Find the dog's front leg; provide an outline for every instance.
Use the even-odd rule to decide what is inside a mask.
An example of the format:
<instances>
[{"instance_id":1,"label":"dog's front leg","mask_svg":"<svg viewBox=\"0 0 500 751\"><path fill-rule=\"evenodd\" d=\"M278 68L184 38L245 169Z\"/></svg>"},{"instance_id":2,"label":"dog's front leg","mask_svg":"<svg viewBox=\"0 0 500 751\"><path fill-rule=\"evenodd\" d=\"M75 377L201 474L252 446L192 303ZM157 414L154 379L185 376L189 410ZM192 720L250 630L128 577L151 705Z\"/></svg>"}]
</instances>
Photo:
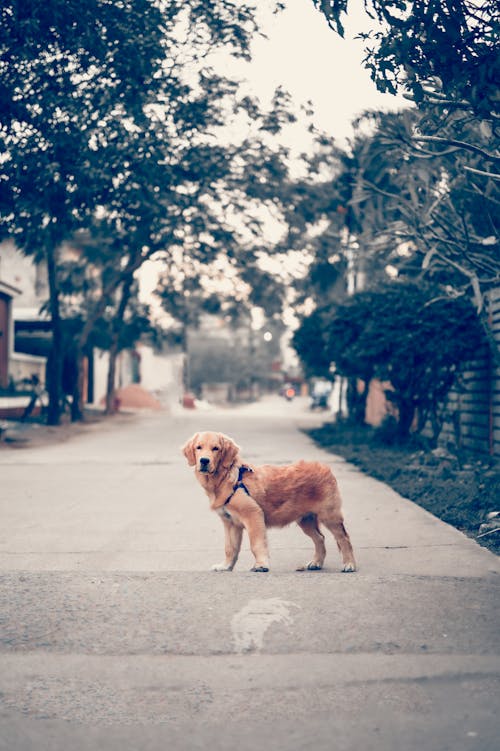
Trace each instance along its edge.
<instances>
[{"instance_id":1,"label":"dog's front leg","mask_svg":"<svg viewBox=\"0 0 500 751\"><path fill-rule=\"evenodd\" d=\"M261 508L251 496L247 495L241 491L236 494L231 501L231 513L235 513L245 528L249 537L250 547L255 559L255 563L251 570L255 572L269 572L269 560L266 529L264 514Z\"/></svg>"},{"instance_id":2,"label":"dog's front leg","mask_svg":"<svg viewBox=\"0 0 500 751\"><path fill-rule=\"evenodd\" d=\"M232 571L237 561L241 546L243 530L243 527L235 524L227 516L221 516L224 527L225 535L225 562L220 564L216 564L212 566L212 570L217 571Z\"/></svg>"}]
</instances>

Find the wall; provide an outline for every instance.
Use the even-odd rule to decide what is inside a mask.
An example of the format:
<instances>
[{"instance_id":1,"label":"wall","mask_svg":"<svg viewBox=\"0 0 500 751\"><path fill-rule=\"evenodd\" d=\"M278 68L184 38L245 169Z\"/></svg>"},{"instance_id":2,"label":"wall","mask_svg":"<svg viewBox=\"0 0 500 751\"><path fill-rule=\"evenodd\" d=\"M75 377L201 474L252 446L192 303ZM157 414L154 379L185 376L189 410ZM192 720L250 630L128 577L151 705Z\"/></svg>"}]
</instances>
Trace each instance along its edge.
<instances>
[{"instance_id":1,"label":"wall","mask_svg":"<svg viewBox=\"0 0 500 751\"><path fill-rule=\"evenodd\" d=\"M377 379L373 379L370 381L366 405L365 418L366 423L374 427L379 427L388 415L397 416L397 408L385 397L385 391L392 388L390 382L386 381L381 381Z\"/></svg>"},{"instance_id":2,"label":"wall","mask_svg":"<svg viewBox=\"0 0 500 751\"><path fill-rule=\"evenodd\" d=\"M19 292L15 299L14 308L14 317L17 318L16 312L18 309L35 308L37 312L41 305L48 297L48 290L47 279L44 264L35 265L32 260L21 253L12 241L5 241L0 244L0 279L18 288Z\"/></svg>"},{"instance_id":3,"label":"wall","mask_svg":"<svg viewBox=\"0 0 500 751\"><path fill-rule=\"evenodd\" d=\"M167 405L180 403L182 391L182 379L183 357L182 353L157 353L151 346L139 344L136 350L140 356L140 384L148 391L153 392L162 403ZM109 356L107 352L95 349L94 354L94 404L102 406L106 393ZM132 363L132 353L127 350L119 354L118 358L115 384L117 388L127 386L134 381L134 367Z\"/></svg>"},{"instance_id":4,"label":"wall","mask_svg":"<svg viewBox=\"0 0 500 751\"><path fill-rule=\"evenodd\" d=\"M7 388L9 381L9 362L10 340L10 319L11 297L5 294L0 291L0 388Z\"/></svg>"},{"instance_id":5,"label":"wall","mask_svg":"<svg viewBox=\"0 0 500 751\"><path fill-rule=\"evenodd\" d=\"M45 357L41 357L27 354L13 352L10 358L10 375L16 383L25 379L30 380L33 375L37 375L41 384L45 385L45 369L46 361Z\"/></svg>"},{"instance_id":6,"label":"wall","mask_svg":"<svg viewBox=\"0 0 500 751\"><path fill-rule=\"evenodd\" d=\"M491 301L490 314L490 324L492 332L497 348L496 352L497 356L492 364L491 403L491 428L493 447L493 453L500 456L500 287L492 292L490 296Z\"/></svg>"},{"instance_id":7,"label":"wall","mask_svg":"<svg viewBox=\"0 0 500 751\"><path fill-rule=\"evenodd\" d=\"M456 447L491 455L500 456L500 288L490 291L487 301L491 347L484 347L473 360L468 362L456 385L450 392L445 409L445 419L439 438L439 445ZM393 406L387 402L383 391L388 385L373 380L370 385L366 411L366 422L374 426L380 425L386 415L395 412ZM423 435L432 436L432 430L427 425Z\"/></svg>"},{"instance_id":8,"label":"wall","mask_svg":"<svg viewBox=\"0 0 500 751\"><path fill-rule=\"evenodd\" d=\"M500 287L489 294L488 306L489 324L492 340L491 349L485 348L479 352L476 358L468 363L458 385L450 394L446 410L446 419L439 442L443 444L450 443L469 450L500 456Z\"/></svg>"}]
</instances>

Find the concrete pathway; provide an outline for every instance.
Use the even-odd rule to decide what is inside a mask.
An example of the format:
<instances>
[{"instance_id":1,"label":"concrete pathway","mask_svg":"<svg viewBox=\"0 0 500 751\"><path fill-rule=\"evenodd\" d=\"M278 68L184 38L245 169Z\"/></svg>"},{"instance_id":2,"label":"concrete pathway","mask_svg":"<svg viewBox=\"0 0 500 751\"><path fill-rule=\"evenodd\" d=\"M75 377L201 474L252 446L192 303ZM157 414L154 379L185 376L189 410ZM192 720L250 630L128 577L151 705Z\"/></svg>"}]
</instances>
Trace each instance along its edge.
<instances>
[{"instance_id":1,"label":"concrete pathway","mask_svg":"<svg viewBox=\"0 0 500 751\"><path fill-rule=\"evenodd\" d=\"M498 558L472 541L339 458L317 449L299 427L324 419L308 412L304 401L269 400L234 410L145 415L89 427L64 445L0 450L0 749L8 751L112 749L255 749L303 749L492 750L498 747L499 658L498 653ZM325 571L296 573L295 566L308 560L312 545L297 527L270 532L271 572L265 575L250 574L251 558L247 543L234 573L212 573L209 566L222 559L223 531L178 449L198 429L220 429L236 438L248 461L281 463L303 458L319 459L331 464L343 492L346 520L359 562L358 574L340 574L340 561L333 538L327 540L328 554Z\"/></svg>"}]
</instances>

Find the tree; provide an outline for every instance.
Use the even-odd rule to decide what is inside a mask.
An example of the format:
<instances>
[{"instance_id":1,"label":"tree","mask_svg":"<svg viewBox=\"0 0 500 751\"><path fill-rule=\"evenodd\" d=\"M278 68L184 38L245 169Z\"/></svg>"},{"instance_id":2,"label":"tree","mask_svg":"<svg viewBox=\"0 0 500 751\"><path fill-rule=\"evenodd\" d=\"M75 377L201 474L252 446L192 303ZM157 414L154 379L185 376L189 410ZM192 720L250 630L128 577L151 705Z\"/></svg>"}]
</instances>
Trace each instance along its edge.
<instances>
[{"instance_id":1,"label":"tree","mask_svg":"<svg viewBox=\"0 0 500 751\"><path fill-rule=\"evenodd\" d=\"M310 224L322 222L324 228L306 241L305 248L314 253L309 273L304 280L302 294L312 296L322 306L326 299L339 299L344 291L362 287L366 279L383 281L387 271L413 277L424 276L448 287L451 295L469 294L480 312L484 308L484 294L500 282L500 257L497 252L500 217L498 210L498 191L494 180L486 175L464 170L464 164L478 166L479 155L469 151L465 156L454 146L444 152L414 147L413 134L423 116L415 109L394 113L368 112L355 122L354 137L344 155L331 145L331 154L337 160L330 177L317 184L303 181L296 205L296 214L306 217ZM470 133L470 142L480 143L480 134ZM299 225L298 240L304 242L304 230ZM313 200L317 192L322 200Z\"/></svg>"},{"instance_id":2,"label":"tree","mask_svg":"<svg viewBox=\"0 0 500 751\"><path fill-rule=\"evenodd\" d=\"M140 304L137 299L133 283L127 280L123 283L115 314L108 323L109 337L109 359L105 400L105 414L110 415L116 413L117 407L115 390L116 368L117 357L122 350L132 348L145 334L154 338L155 333L151 323L148 307Z\"/></svg>"},{"instance_id":3,"label":"tree","mask_svg":"<svg viewBox=\"0 0 500 751\"><path fill-rule=\"evenodd\" d=\"M417 430L422 430L429 418L436 441L441 427L441 408L462 364L476 353L484 339L474 308L465 298L449 299L436 288L405 282L394 282L381 289L359 292L339 306L321 312L323 327L322 357L330 359L340 374L361 379L365 385L365 395L371 377L390 382L392 388L386 392L388 397L397 407L400 440L406 440L416 415L418 419ZM303 356L300 337L295 336L299 356Z\"/></svg>"},{"instance_id":4,"label":"tree","mask_svg":"<svg viewBox=\"0 0 500 751\"><path fill-rule=\"evenodd\" d=\"M327 349L327 324L324 315L333 314L334 307L330 305L322 310L317 310L302 319L300 325L295 331L292 338L292 345L298 354L307 377L329 377L332 364L330 354Z\"/></svg>"},{"instance_id":5,"label":"tree","mask_svg":"<svg viewBox=\"0 0 500 751\"><path fill-rule=\"evenodd\" d=\"M479 156L472 153L459 157L457 148L450 148L445 152L416 148L412 141L412 132L421 119L418 113L410 111L397 114L372 113L367 117L375 128L369 137L361 136L365 155L357 169L357 189L352 198L353 210L357 215L358 240L365 258L381 267L390 264L401 273L415 275L422 274L452 289L454 294L470 294L478 310L482 310L484 293L498 284L500 277L500 259L496 251L500 217L498 210L498 193L494 180L476 172L463 170L464 164L478 165ZM478 142L476 135L471 132L469 141Z\"/></svg>"},{"instance_id":6,"label":"tree","mask_svg":"<svg viewBox=\"0 0 500 751\"><path fill-rule=\"evenodd\" d=\"M412 2L366 0L365 8L374 21L375 29L361 36L365 39L365 64L380 91L394 93L402 91L415 102L417 113L408 115L406 126L395 129L388 116L377 115L377 140L382 160L381 180L372 180L361 174L359 200L366 201L368 195L386 208L399 209L405 225L399 233L413 244L423 270L442 275L444 269L454 284L472 294L479 310L483 304L483 293L500 281L500 261L498 255L498 187L500 158L498 133L499 21L497 4L491 0L472 2L468 0L416 0ZM343 18L349 11L349 0L312 0L338 34L344 35ZM384 162L392 172L383 169Z\"/></svg>"},{"instance_id":7,"label":"tree","mask_svg":"<svg viewBox=\"0 0 500 751\"><path fill-rule=\"evenodd\" d=\"M193 148L192 136L224 121L219 99L232 86L201 63L212 50L222 46L234 55L248 57L249 41L256 28L252 6L224 0L209 4L194 0L157 3L146 0L126 0L120 3L93 0L83 4L70 0L62 5L54 0L26 4L20 0L9 0L2 5L0 24L1 113L0 118L0 141L3 152L0 232L13 238L24 252L47 262L53 339L48 378L50 423L57 424L60 414L64 347L59 279L61 245L78 230L91 226L100 210L118 224L125 218L127 228L145 204L130 203L132 187L136 198L145 185L144 179L135 180L135 174L149 175L148 193L163 192L163 203L180 219L188 201L181 202L181 186L189 195L200 191L207 179L207 162L221 157L222 150L208 147L201 178L198 173L200 148ZM148 257L158 239L154 231L144 232L149 214L145 211L131 251L121 253L114 289ZM150 242L138 245L141 232ZM171 173L178 175L171 188ZM170 161L170 148L178 149ZM177 202L183 203L183 209L175 210Z\"/></svg>"},{"instance_id":8,"label":"tree","mask_svg":"<svg viewBox=\"0 0 500 751\"><path fill-rule=\"evenodd\" d=\"M498 44L498 6L494 0L482 0L478 3L467 0L416 0L409 2L398 0L366 0L365 5L366 11L378 25L373 31L361 34L367 43L365 64L379 90L394 94L400 89L410 92L418 106L439 107L446 115L448 110L468 112L478 119L491 120L498 111L497 83L499 67ZM322 12L332 29L344 36L343 16L349 13L349 0L313 0L314 5Z\"/></svg>"}]
</instances>

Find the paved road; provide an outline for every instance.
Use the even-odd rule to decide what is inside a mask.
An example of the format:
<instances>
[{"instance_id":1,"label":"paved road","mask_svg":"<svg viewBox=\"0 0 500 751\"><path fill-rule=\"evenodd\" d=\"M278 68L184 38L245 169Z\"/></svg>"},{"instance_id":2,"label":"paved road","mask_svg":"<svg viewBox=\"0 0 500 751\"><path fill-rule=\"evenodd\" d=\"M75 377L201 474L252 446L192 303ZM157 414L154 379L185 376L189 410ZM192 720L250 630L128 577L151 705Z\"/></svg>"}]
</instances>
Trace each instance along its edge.
<instances>
[{"instance_id":1,"label":"paved road","mask_svg":"<svg viewBox=\"0 0 500 751\"><path fill-rule=\"evenodd\" d=\"M88 428L63 445L0 451L0 751L142 751L202 749L384 751L497 751L499 730L498 559L467 538L336 457L318 450L298 428L319 418L309 415L300 401L289 404L273 399L234 411L144 415ZM210 565L222 559L222 529L178 449L195 429L222 429L236 438L249 462L288 462L302 457L326 460L336 472L345 500L346 522L357 553L359 573L341 574L338 554L332 537L325 571L296 573L295 566L309 559L311 543L296 527L270 533L271 573L250 574L251 557L246 544L236 570L230 574L209 572Z\"/></svg>"}]
</instances>

